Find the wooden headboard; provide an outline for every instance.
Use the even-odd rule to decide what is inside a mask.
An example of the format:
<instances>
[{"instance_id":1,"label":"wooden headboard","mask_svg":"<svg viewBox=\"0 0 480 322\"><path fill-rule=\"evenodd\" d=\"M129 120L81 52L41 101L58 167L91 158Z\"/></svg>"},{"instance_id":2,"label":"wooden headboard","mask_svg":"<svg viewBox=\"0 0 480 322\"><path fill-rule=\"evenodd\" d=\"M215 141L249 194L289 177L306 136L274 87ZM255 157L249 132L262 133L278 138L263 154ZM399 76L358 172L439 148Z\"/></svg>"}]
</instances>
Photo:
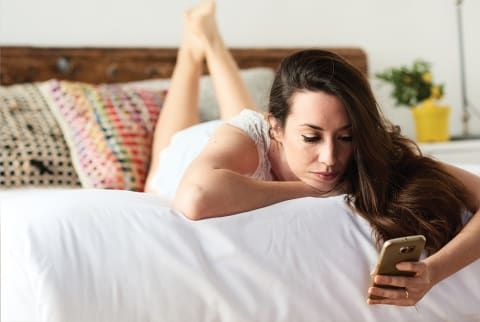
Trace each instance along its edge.
<instances>
[{"instance_id":1,"label":"wooden headboard","mask_svg":"<svg viewBox=\"0 0 480 322\"><path fill-rule=\"evenodd\" d=\"M132 81L155 78L170 78L175 64L177 52L176 48L82 48L57 48L4 46L0 48L0 85L6 85L29 82L42 81L54 78L95 83L106 83ZM240 68L263 67L276 68L284 57L303 48L232 48L232 53ZM368 73L366 52L359 48L339 47L341 48L322 48L338 53L366 74Z\"/></svg>"}]
</instances>

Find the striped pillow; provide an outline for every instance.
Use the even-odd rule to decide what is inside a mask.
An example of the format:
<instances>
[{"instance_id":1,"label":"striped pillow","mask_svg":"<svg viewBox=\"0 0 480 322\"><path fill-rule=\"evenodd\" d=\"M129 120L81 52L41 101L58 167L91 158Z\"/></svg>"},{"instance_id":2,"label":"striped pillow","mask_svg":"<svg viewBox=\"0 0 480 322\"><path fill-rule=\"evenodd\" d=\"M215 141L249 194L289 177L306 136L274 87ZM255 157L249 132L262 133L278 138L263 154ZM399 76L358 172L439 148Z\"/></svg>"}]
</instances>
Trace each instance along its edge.
<instances>
[{"instance_id":1,"label":"striped pillow","mask_svg":"<svg viewBox=\"0 0 480 322\"><path fill-rule=\"evenodd\" d=\"M165 97L165 91L153 91L123 84L106 84L96 85L78 82L51 80L38 85L45 97L62 130L71 151L72 160L83 187L143 191L149 164L154 129Z\"/></svg>"}]
</instances>

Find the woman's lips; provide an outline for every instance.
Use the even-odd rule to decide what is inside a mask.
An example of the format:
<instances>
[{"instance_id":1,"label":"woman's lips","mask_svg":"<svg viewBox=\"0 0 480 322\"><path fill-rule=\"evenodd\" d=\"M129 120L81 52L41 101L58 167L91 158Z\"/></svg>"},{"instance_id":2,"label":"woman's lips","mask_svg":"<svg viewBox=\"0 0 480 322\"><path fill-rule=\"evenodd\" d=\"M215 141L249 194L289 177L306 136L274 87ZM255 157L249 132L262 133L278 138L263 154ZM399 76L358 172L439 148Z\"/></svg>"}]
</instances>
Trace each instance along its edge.
<instances>
[{"instance_id":1,"label":"woman's lips","mask_svg":"<svg viewBox=\"0 0 480 322\"><path fill-rule=\"evenodd\" d=\"M336 172L312 172L313 174L323 180L328 181L334 180L338 175L340 173Z\"/></svg>"}]
</instances>

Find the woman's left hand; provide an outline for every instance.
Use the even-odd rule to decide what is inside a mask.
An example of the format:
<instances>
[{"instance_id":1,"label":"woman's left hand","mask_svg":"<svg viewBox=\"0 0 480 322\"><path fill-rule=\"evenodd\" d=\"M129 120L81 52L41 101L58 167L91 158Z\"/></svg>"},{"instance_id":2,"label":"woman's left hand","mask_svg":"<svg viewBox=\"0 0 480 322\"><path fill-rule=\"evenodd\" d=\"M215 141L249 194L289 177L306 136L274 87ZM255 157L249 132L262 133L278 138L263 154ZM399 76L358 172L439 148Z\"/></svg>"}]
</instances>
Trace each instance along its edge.
<instances>
[{"instance_id":1,"label":"woman's left hand","mask_svg":"<svg viewBox=\"0 0 480 322\"><path fill-rule=\"evenodd\" d=\"M413 306L422 299L425 294L433 287L432 279L429 265L424 261L420 261L418 262L402 262L397 264L397 269L403 271L408 271L415 272L415 276L411 277L397 276L391 276L379 275L375 276L374 281L377 284L401 287L401 289L390 289L378 287L370 287L368 293L372 295L382 296L385 299L368 299L367 304L386 304L402 306Z\"/></svg>"}]
</instances>

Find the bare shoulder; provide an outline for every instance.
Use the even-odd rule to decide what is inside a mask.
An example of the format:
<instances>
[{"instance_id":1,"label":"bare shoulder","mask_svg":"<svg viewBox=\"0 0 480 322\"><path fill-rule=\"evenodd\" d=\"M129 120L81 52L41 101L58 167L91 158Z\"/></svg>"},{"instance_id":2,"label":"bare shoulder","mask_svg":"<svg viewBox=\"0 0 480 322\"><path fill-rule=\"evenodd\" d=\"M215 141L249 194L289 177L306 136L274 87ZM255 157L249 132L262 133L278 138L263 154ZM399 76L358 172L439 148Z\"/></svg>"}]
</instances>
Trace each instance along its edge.
<instances>
[{"instance_id":1,"label":"bare shoulder","mask_svg":"<svg viewBox=\"0 0 480 322\"><path fill-rule=\"evenodd\" d=\"M258 166L259 158L256 144L245 132L231 125L225 124L219 127L213 134L204 149L195 162L200 162L209 167L228 169L244 175L250 175L254 173Z\"/></svg>"}]
</instances>

